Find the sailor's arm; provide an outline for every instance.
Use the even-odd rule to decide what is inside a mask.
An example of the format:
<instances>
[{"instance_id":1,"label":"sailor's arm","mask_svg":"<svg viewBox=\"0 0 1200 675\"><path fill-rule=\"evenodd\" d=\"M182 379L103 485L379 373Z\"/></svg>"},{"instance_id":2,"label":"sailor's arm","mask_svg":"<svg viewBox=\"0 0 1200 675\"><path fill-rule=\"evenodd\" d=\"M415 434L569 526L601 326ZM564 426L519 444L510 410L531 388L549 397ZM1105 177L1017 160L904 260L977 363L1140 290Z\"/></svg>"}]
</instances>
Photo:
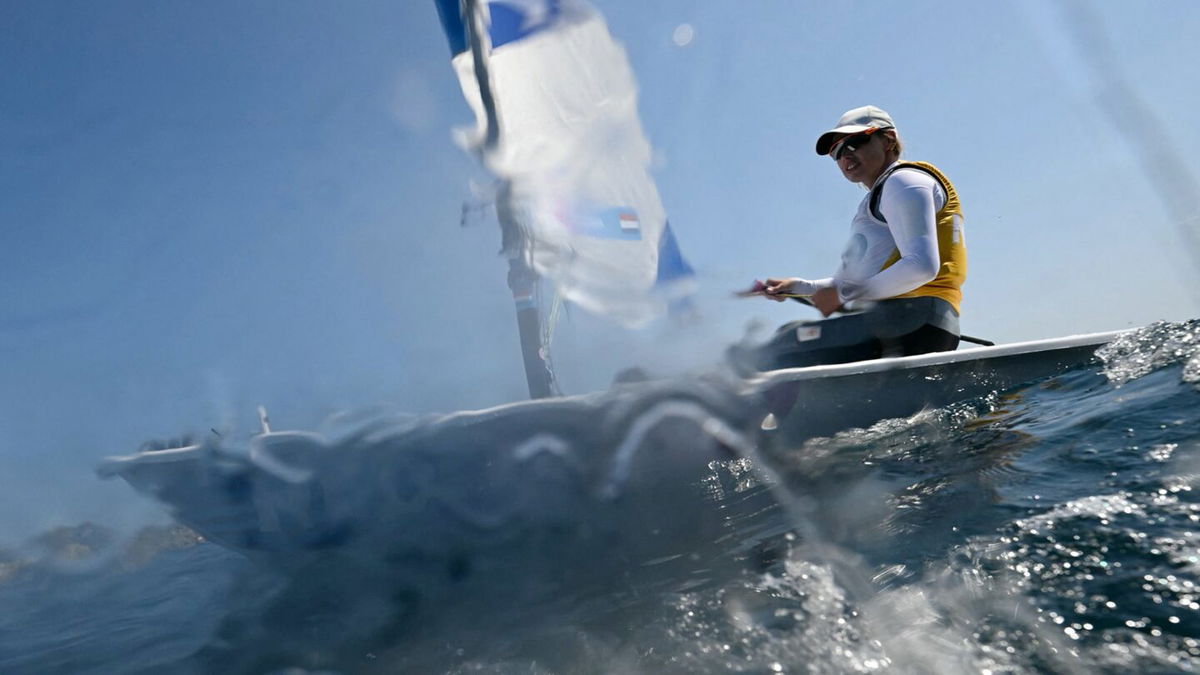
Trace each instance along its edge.
<instances>
[{"instance_id":1,"label":"sailor's arm","mask_svg":"<svg viewBox=\"0 0 1200 675\"><path fill-rule=\"evenodd\" d=\"M834 277L815 280L809 280L797 277L790 278L768 278L765 282L765 288L764 293L767 297L778 301L782 301L792 296L810 297L817 293L820 289L832 287L834 283Z\"/></svg>"}]
</instances>

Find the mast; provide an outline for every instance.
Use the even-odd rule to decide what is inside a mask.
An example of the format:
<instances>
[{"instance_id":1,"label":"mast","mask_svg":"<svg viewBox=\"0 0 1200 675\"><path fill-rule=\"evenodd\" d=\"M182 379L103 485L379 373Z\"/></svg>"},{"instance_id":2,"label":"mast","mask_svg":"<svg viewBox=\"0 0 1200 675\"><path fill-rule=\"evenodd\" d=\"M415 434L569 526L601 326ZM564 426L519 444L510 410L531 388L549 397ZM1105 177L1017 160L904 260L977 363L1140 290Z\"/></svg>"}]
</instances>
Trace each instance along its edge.
<instances>
[{"instance_id":1,"label":"mast","mask_svg":"<svg viewBox=\"0 0 1200 675\"><path fill-rule=\"evenodd\" d=\"M502 233L503 249L509 259L509 268L507 280L514 301L522 355L530 397L536 399L556 395L552 372L545 356L536 291L539 278L536 272L527 264L525 254L528 244L513 208L510 181L504 180L497 194L496 210Z\"/></svg>"},{"instance_id":2,"label":"mast","mask_svg":"<svg viewBox=\"0 0 1200 675\"><path fill-rule=\"evenodd\" d=\"M519 222L514 203L511 182L506 179L501 182L496 199L496 209L502 236L502 253L508 257L509 267L507 282L514 300L523 363L530 395L534 399L551 397L556 394L553 375L546 358L541 336L541 325L536 293L539 277L526 261L526 253L529 243ZM466 26L476 77L487 122L482 148L484 152L494 149L499 139L498 118L487 69L477 7L477 0L462 0L462 15L466 20Z\"/></svg>"}]
</instances>

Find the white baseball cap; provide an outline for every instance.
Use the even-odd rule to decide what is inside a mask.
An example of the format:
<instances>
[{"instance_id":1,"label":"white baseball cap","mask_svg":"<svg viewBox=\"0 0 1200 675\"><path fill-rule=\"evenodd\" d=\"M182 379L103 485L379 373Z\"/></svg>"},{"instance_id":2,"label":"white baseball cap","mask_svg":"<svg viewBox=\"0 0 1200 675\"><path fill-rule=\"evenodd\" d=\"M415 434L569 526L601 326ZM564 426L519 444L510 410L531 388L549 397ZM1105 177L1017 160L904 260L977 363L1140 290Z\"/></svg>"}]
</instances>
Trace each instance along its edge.
<instances>
[{"instance_id":1,"label":"white baseball cap","mask_svg":"<svg viewBox=\"0 0 1200 675\"><path fill-rule=\"evenodd\" d=\"M850 110L843 114L833 129L822 134L816 142L816 154L821 155L827 155L835 143L843 137L871 129L884 129L895 128L895 124L887 112L875 106L868 105Z\"/></svg>"}]
</instances>

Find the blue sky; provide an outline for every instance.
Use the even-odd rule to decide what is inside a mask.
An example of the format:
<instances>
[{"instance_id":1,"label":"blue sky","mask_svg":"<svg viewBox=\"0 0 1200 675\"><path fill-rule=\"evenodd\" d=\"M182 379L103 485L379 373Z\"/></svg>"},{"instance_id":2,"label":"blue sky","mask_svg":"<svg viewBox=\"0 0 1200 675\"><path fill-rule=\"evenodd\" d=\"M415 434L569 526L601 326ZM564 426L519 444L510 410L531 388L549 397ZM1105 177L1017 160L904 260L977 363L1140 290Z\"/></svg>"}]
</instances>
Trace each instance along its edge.
<instances>
[{"instance_id":1,"label":"blue sky","mask_svg":"<svg viewBox=\"0 0 1200 675\"><path fill-rule=\"evenodd\" d=\"M92 518L118 525L153 512L122 483L100 483L90 472L100 456L129 452L147 438L218 428L251 429L257 403L267 405L277 428L310 427L333 411L383 402L418 411L483 407L524 397L512 309L494 227L459 227L459 209L480 169L450 141L450 128L470 123L432 2L107 2L7 3L0 17L0 413L0 544L58 522ZM766 275L826 276L836 264L850 215L862 193L812 150L813 139L847 109L872 102L893 113L911 157L935 162L953 178L965 204L970 263L963 331L1005 342L1195 318L1200 274L1180 232L1200 222L1181 222L1146 169L1174 166L1176 203L1194 204L1200 140L1190 126L1200 98L1193 64L1200 63L1200 4L1187 0L1148 3L758 2L596 0L639 77L643 125L656 150L655 177L681 246L700 275L702 323L686 327L657 324L632 334L576 312L559 328L555 354L563 384L571 393L596 389L628 364L689 371L706 367L756 319L768 326L811 315L797 305L731 300L728 292ZM1100 20L1112 62L1081 57L1065 8L1083 8ZM1133 135L1096 103L1113 83L1096 72L1122 78L1148 129ZM680 48L671 37L682 23L694 27L694 40Z\"/></svg>"}]
</instances>

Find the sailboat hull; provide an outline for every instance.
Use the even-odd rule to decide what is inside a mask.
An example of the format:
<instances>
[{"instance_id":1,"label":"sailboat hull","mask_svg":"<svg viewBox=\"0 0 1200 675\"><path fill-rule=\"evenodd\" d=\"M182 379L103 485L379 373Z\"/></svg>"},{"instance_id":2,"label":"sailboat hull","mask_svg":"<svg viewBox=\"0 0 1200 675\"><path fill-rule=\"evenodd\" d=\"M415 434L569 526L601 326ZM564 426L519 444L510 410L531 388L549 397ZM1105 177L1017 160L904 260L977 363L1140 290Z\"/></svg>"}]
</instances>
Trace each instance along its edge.
<instances>
[{"instance_id":1,"label":"sailboat hull","mask_svg":"<svg viewBox=\"0 0 1200 675\"><path fill-rule=\"evenodd\" d=\"M726 536L731 532L771 533L776 523L749 524L743 519L771 513L769 491L734 498L721 488L721 465L754 455L764 436L798 447L801 441L1002 391L1086 364L1117 332L936 354L772 372L737 385L722 379L628 384L598 394L516 403L492 409L400 421L379 419L334 436L300 432L264 433L242 444L219 439L180 448L150 450L107 460L99 469L102 476L120 476L141 492L168 504L174 517L212 541L281 566L299 566L333 552L359 551L413 588L465 587L453 578L465 568L504 579L531 565L573 587L600 581L614 566L589 564L620 550L632 567L655 572L658 579L686 579L752 550L754 543ZM777 427L766 430L768 412L777 417Z\"/></svg>"},{"instance_id":2,"label":"sailboat hull","mask_svg":"<svg viewBox=\"0 0 1200 675\"><path fill-rule=\"evenodd\" d=\"M850 428L865 427L885 419L911 416L925 409L936 408L1010 389L1022 384L1053 376L1094 360L1097 349L1121 335L1119 331L907 357L775 371L764 376L754 386L770 392L780 430L788 439L798 441L817 436L825 436Z\"/></svg>"}]
</instances>

